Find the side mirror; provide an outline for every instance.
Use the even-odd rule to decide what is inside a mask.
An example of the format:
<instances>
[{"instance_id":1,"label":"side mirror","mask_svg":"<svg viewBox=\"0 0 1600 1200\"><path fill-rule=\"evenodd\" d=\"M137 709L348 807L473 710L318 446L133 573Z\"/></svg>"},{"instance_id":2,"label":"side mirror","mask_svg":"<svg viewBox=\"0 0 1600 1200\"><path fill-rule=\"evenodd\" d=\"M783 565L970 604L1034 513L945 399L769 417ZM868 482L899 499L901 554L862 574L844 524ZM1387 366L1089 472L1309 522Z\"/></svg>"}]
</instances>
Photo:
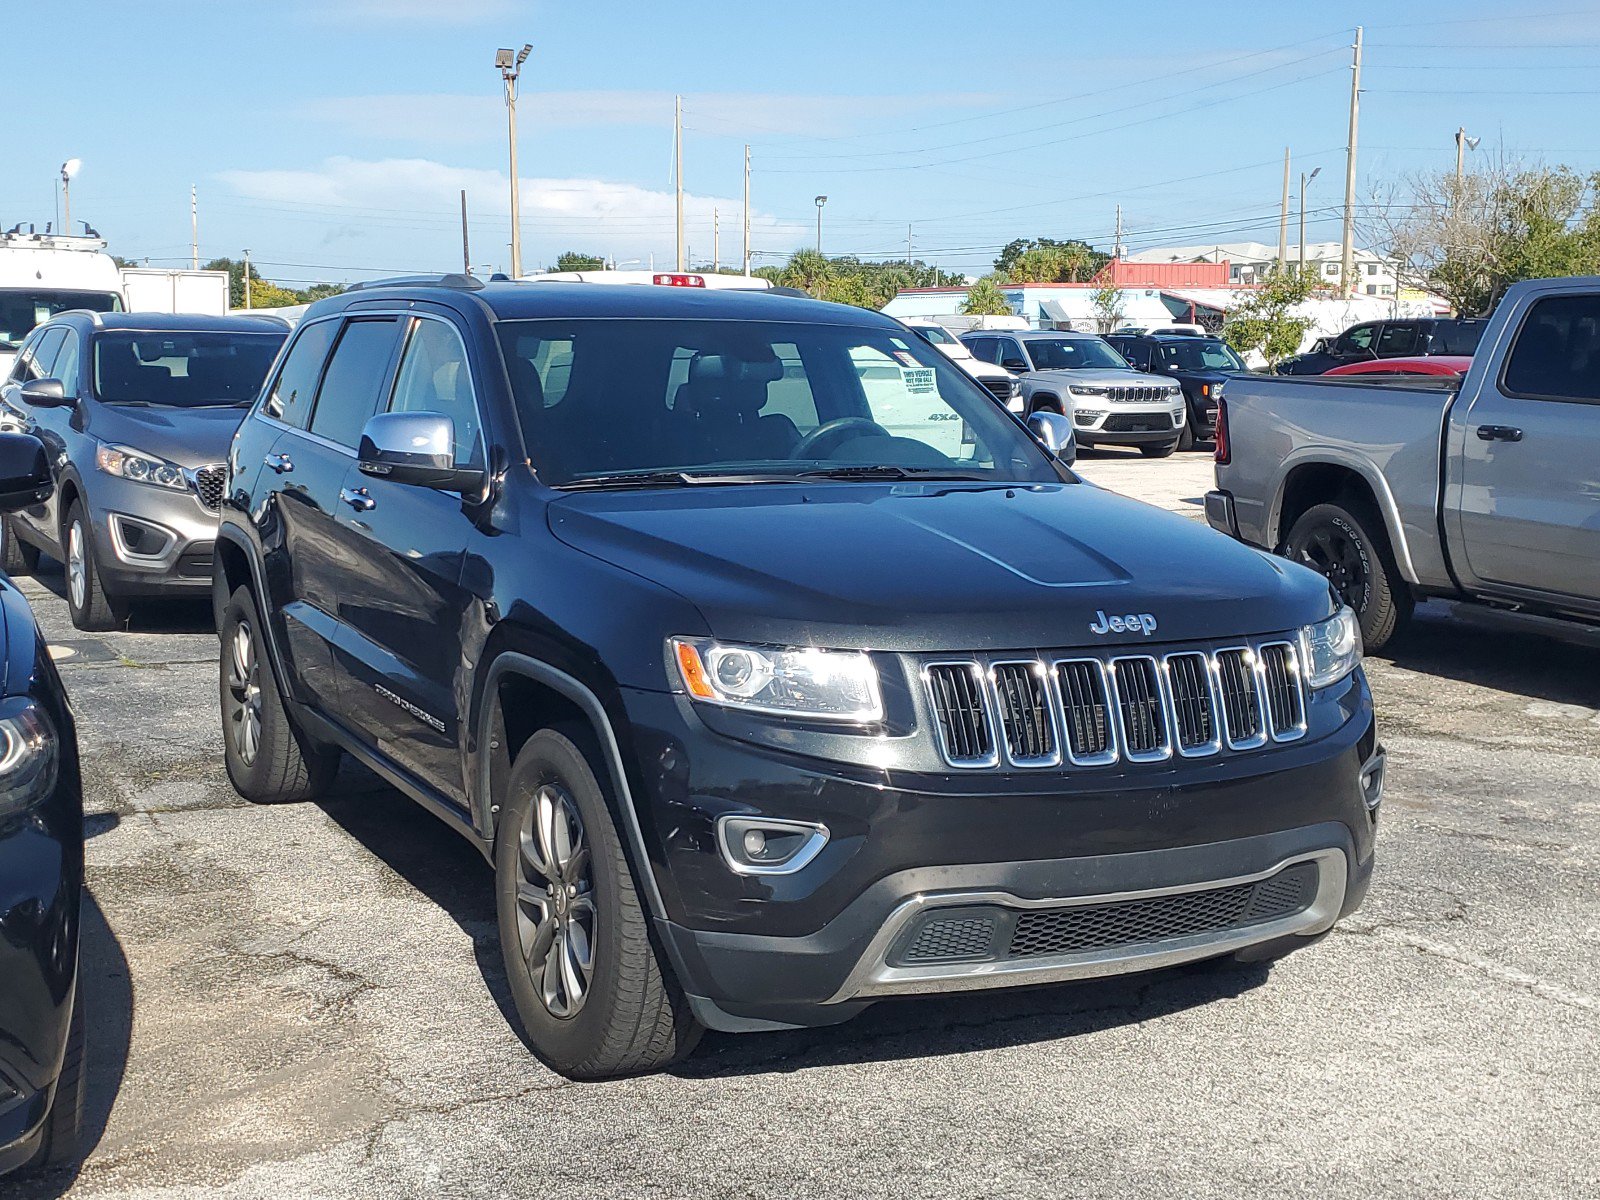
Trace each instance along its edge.
<instances>
[{"instance_id":1,"label":"side mirror","mask_svg":"<svg viewBox=\"0 0 1600 1200\"><path fill-rule=\"evenodd\" d=\"M431 412L390 412L373 415L364 426L358 449L358 468L364 474L405 484L445 491L469 491L482 484L483 471L457 468L454 459L454 421L447 415Z\"/></svg>"},{"instance_id":2,"label":"side mirror","mask_svg":"<svg viewBox=\"0 0 1600 1200\"><path fill-rule=\"evenodd\" d=\"M12 512L47 500L54 486L45 449L41 441L30 433L0 433L0 512Z\"/></svg>"},{"instance_id":3,"label":"side mirror","mask_svg":"<svg viewBox=\"0 0 1600 1200\"><path fill-rule=\"evenodd\" d=\"M46 408L71 407L75 402L66 396L62 382L53 378L45 378L30 381L21 385L17 392L23 401L33 407Z\"/></svg>"},{"instance_id":4,"label":"side mirror","mask_svg":"<svg viewBox=\"0 0 1600 1200\"><path fill-rule=\"evenodd\" d=\"M1030 369L1028 364L1023 359L1011 357L1002 359L1000 365L1005 369L1014 373L1025 373Z\"/></svg>"},{"instance_id":5,"label":"side mirror","mask_svg":"<svg viewBox=\"0 0 1600 1200\"><path fill-rule=\"evenodd\" d=\"M1026 425L1037 441L1053 456L1070 466L1076 461L1077 447L1072 423L1068 418L1053 412L1039 411L1027 416Z\"/></svg>"}]
</instances>

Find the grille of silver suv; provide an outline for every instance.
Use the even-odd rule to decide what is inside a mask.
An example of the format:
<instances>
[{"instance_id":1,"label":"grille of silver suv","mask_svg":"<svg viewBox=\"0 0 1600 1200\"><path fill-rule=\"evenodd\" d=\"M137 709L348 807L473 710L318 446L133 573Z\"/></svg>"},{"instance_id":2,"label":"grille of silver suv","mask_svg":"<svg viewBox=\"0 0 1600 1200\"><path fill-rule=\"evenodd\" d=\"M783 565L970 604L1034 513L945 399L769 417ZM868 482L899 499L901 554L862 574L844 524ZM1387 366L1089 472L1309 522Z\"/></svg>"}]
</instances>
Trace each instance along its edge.
<instances>
[{"instance_id":1,"label":"grille of silver suv","mask_svg":"<svg viewBox=\"0 0 1600 1200\"><path fill-rule=\"evenodd\" d=\"M936 721L940 751L946 763L960 768L1098 766L1120 762L1143 763L1253 749L1297 739L1306 732L1306 698L1298 647L1291 641L1271 640L1206 649L1157 649L1147 653L1029 659L1005 658L935 662L922 668L927 692Z\"/></svg>"},{"instance_id":2,"label":"grille of silver suv","mask_svg":"<svg viewBox=\"0 0 1600 1200\"><path fill-rule=\"evenodd\" d=\"M197 495L205 507L214 511L219 511L227 483L227 468L225 463L198 468L193 473L193 482Z\"/></svg>"}]
</instances>

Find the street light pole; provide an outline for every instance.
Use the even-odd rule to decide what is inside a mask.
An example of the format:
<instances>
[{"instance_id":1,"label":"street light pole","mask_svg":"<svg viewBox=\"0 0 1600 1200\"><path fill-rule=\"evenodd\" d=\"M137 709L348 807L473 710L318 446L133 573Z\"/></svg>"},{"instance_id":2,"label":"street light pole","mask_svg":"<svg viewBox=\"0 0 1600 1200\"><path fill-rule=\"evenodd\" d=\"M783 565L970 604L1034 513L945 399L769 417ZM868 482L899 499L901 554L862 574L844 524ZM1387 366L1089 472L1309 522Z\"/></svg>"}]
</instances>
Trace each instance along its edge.
<instances>
[{"instance_id":1,"label":"street light pole","mask_svg":"<svg viewBox=\"0 0 1600 1200\"><path fill-rule=\"evenodd\" d=\"M81 167L81 160L74 158L65 161L60 170L60 177L62 184L64 218L61 232L70 236L72 229L72 222L70 212L70 181L74 177Z\"/></svg>"},{"instance_id":2,"label":"street light pole","mask_svg":"<svg viewBox=\"0 0 1600 1200\"><path fill-rule=\"evenodd\" d=\"M822 252L822 210L829 197L825 195L817 195L815 199L817 214L816 250L819 256Z\"/></svg>"},{"instance_id":3,"label":"street light pole","mask_svg":"<svg viewBox=\"0 0 1600 1200\"><path fill-rule=\"evenodd\" d=\"M1455 137L1456 147L1456 189L1459 197L1464 181L1464 154L1467 149L1476 149L1482 138L1466 136L1464 127L1458 127Z\"/></svg>"},{"instance_id":4,"label":"street light pole","mask_svg":"<svg viewBox=\"0 0 1600 1200\"><path fill-rule=\"evenodd\" d=\"M510 246L512 278L520 278L522 273L520 219L520 205L517 154L516 104L520 69L531 52L531 44L525 44L517 53L503 47L497 50L495 64L502 77L508 121L511 225L511 239Z\"/></svg>"},{"instance_id":5,"label":"street light pole","mask_svg":"<svg viewBox=\"0 0 1600 1200\"><path fill-rule=\"evenodd\" d=\"M1308 174L1302 171L1300 179L1299 245L1298 249L1299 265L1300 273L1304 273L1306 254L1306 193L1308 184L1321 172L1319 167Z\"/></svg>"}]
</instances>

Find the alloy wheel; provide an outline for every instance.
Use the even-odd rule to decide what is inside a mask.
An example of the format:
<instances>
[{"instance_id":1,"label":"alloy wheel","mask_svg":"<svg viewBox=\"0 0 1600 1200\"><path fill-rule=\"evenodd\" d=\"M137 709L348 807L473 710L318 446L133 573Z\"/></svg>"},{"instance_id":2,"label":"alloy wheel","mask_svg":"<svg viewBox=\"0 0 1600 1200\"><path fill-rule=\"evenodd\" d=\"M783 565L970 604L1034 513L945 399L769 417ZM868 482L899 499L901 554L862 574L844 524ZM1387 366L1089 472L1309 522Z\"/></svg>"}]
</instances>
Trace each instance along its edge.
<instances>
[{"instance_id":1,"label":"alloy wheel","mask_svg":"<svg viewBox=\"0 0 1600 1200\"><path fill-rule=\"evenodd\" d=\"M69 528L67 573L69 590L72 603L79 611L85 609L87 597L87 572L86 541L82 521L74 521Z\"/></svg>"},{"instance_id":2,"label":"alloy wheel","mask_svg":"<svg viewBox=\"0 0 1600 1200\"><path fill-rule=\"evenodd\" d=\"M260 665L249 621L241 620L236 625L230 641L227 666L228 708L228 735L239 758L247 766L254 764L261 742L261 696Z\"/></svg>"},{"instance_id":3,"label":"alloy wheel","mask_svg":"<svg viewBox=\"0 0 1600 1200\"><path fill-rule=\"evenodd\" d=\"M1365 563L1359 547L1347 533L1333 524L1321 524L1312 529L1307 540L1299 549L1298 560L1325 576L1344 602L1359 612L1365 602L1368 582Z\"/></svg>"},{"instance_id":4,"label":"alloy wheel","mask_svg":"<svg viewBox=\"0 0 1600 1200\"><path fill-rule=\"evenodd\" d=\"M571 1018L581 1010L589 994L593 972L596 917L590 855L581 815L568 790L552 781L538 786L519 832L517 919L519 940L525 967L547 1010L557 1018Z\"/></svg>"}]
</instances>

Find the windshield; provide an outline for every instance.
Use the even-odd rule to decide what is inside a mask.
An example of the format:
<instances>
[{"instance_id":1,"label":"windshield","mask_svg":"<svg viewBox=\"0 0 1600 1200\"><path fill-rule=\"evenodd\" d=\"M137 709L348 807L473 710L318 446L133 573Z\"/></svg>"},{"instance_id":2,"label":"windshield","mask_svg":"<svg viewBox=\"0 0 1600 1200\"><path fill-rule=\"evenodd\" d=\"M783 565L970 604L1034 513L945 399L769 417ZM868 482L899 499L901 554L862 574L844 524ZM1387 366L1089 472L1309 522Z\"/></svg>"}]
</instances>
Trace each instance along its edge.
<instances>
[{"instance_id":1,"label":"windshield","mask_svg":"<svg viewBox=\"0 0 1600 1200\"><path fill-rule=\"evenodd\" d=\"M1026 346L1036 370L1117 369L1128 370L1128 362L1107 343L1096 337L1072 338L1030 338L1026 340Z\"/></svg>"},{"instance_id":2,"label":"windshield","mask_svg":"<svg viewBox=\"0 0 1600 1200\"><path fill-rule=\"evenodd\" d=\"M1164 340L1158 343L1162 362L1167 366L1187 371L1210 371L1245 372L1247 367L1235 352L1222 341L1195 338Z\"/></svg>"},{"instance_id":3,"label":"windshield","mask_svg":"<svg viewBox=\"0 0 1600 1200\"><path fill-rule=\"evenodd\" d=\"M104 403L137 403L183 407L247 405L254 399L287 333L193 332L187 331L104 331L93 340L93 394Z\"/></svg>"},{"instance_id":4,"label":"windshield","mask_svg":"<svg viewBox=\"0 0 1600 1200\"><path fill-rule=\"evenodd\" d=\"M923 326L919 325L911 327L929 342L938 345L960 345L956 338L943 328L935 326Z\"/></svg>"},{"instance_id":5,"label":"windshield","mask_svg":"<svg viewBox=\"0 0 1600 1200\"><path fill-rule=\"evenodd\" d=\"M628 485L627 476L662 475L651 483L692 483L694 473L729 482L755 477L778 481L847 476L945 478L1024 482L1059 482L1063 477L1026 431L994 404L992 397L941 353L908 332L876 327L747 321L582 319L501 322L500 337L529 453L542 479L553 485Z\"/></svg>"},{"instance_id":6,"label":"windshield","mask_svg":"<svg viewBox=\"0 0 1600 1200\"><path fill-rule=\"evenodd\" d=\"M15 350L34 328L61 312L77 309L105 312L121 311L121 299L114 293L82 291L0 289L0 350Z\"/></svg>"}]
</instances>

